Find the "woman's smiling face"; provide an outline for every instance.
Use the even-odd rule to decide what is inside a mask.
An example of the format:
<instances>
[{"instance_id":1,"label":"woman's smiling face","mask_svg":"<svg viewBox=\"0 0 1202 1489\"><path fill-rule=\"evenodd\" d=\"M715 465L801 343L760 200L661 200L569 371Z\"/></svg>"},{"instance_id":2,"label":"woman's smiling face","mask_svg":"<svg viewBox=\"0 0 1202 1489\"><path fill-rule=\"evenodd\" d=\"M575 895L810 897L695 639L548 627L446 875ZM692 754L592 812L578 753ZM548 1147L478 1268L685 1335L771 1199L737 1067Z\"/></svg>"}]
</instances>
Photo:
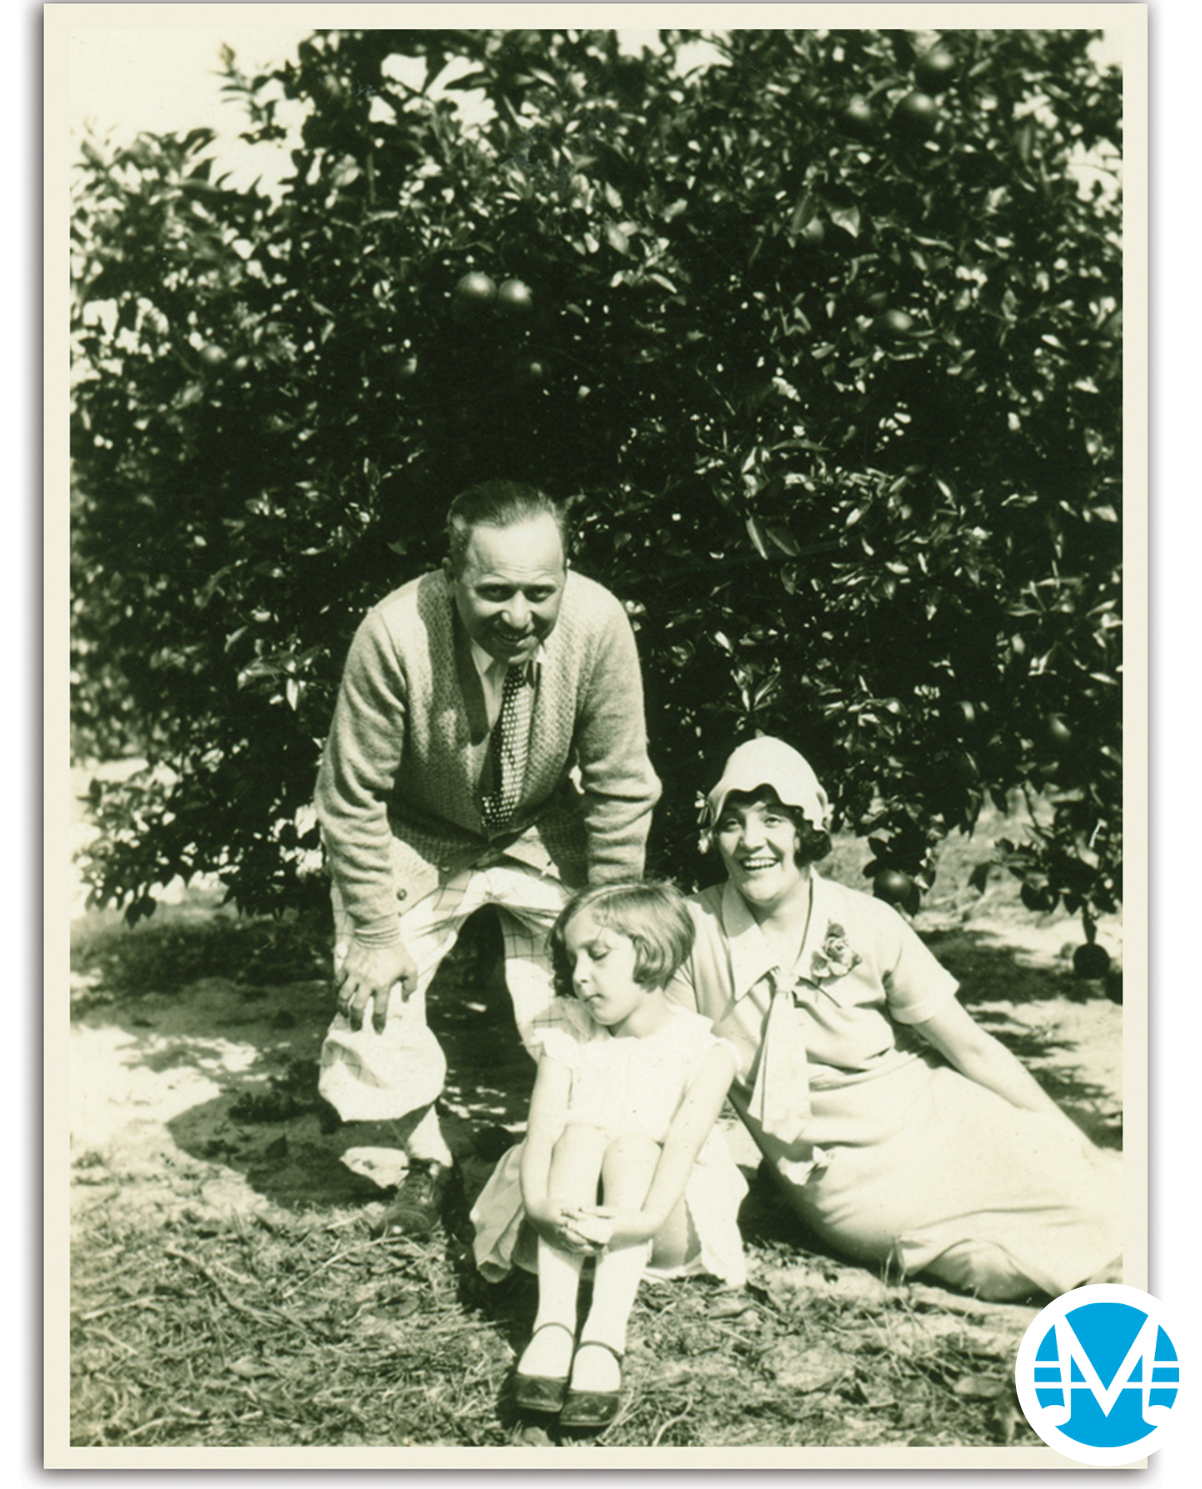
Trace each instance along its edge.
<instances>
[{"instance_id":1,"label":"woman's smiling face","mask_svg":"<svg viewBox=\"0 0 1202 1489\"><path fill-rule=\"evenodd\" d=\"M770 910L799 890L808 875L796 862L798 836L791 814L777 801L772 791L764 790L752 796L740 793L730 793L713 832L730 881L744 898L755 908Z\"/></svg>"}]
</instances>

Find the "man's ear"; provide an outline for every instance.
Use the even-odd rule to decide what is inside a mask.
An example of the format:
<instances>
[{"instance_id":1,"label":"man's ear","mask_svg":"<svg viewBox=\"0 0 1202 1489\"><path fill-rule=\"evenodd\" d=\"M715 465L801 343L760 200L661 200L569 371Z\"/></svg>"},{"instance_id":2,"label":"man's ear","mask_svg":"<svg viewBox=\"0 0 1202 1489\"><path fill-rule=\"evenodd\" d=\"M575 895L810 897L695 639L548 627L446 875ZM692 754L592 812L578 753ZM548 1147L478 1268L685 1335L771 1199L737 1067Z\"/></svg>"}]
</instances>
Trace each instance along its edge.
<instances>
[{"instance_id":1,"label":"man's ear","mask_svg":"<svg viewBox=\"0 0 1202 1489\"><path fill-rule=\"evenodd\" d=\"M450 585L455 582L455 573L453 563L448 555L442 561L442 569Z\"/></svg>"}]
</instances>

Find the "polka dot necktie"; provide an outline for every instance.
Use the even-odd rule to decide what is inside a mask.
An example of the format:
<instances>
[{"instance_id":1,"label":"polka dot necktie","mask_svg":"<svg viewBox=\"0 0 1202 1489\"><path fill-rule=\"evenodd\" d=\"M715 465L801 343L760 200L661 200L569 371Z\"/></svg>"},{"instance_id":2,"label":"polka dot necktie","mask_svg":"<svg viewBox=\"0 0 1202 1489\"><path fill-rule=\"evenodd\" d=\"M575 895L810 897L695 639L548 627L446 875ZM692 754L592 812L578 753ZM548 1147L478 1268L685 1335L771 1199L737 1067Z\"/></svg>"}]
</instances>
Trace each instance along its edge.
<instances>
[{"instance_id":1,"label":"polka dot necktie","mask_svg":"<svg viewBox=\"0 0 1202 1489\"><path fill-rule=\"evenodd\" d=\"M525 667L511 666L506 669L499 715L493 732L494 768L494 790L482 799L482 815L485 825L492 831L501 830L509 824L520 797L525 770L530 719L532 689L526 686Z\"/></svg>"}]
</instances>

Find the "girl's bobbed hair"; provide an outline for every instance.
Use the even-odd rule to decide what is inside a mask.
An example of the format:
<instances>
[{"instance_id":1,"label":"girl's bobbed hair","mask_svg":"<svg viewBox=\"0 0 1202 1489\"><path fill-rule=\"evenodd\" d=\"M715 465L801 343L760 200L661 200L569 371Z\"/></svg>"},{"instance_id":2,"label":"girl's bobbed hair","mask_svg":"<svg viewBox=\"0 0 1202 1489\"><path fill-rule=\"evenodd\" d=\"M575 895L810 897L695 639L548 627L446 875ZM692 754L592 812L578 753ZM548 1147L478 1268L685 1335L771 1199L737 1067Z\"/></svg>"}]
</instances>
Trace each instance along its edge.
<instances>
[{"instance_id":1,"label":"girl's bobbed hair","mask_svg":"<svg viewBox=\"0 0 1202 1489\"><path fill-rule=\"evenodd\" d=\"M649 989L665 987L690 954L695 936L694 924L682 893L668 880L606 884L577 891L563 908L551 932L550 941L556 991L559 996L573 996L571 967L565 944L567 928L576 917L587 910L599 924L629 939L635 947L635 981Z\"/></svg>"}]
</instances>

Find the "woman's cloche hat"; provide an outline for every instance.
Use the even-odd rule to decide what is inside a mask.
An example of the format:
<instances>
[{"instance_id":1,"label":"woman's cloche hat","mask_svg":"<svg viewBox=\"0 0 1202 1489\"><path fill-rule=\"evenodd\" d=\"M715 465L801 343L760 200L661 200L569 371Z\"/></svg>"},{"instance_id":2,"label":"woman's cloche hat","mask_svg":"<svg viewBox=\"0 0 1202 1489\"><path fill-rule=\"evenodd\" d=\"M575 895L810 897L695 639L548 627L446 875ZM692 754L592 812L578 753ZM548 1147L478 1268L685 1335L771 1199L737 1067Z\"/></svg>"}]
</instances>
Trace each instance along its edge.
<instances>
[{"instance_id":1,"label":"woman's cloche hat","mask_svg":"<svg viewBox=\"0 0 1202 1489\"><path fill-rule=\"evenodd\" d=\"M829 801L813 770L801 754L783 741L769 736L760 736L741 745L727 758L721 778L706 799L702 820L706 830L703 845L719 819L729 794L733 792L752 794L765 787L771 788L782 805L799 811L816 831L825 831L829 823Z\"/></svg>"}]
</instances>

